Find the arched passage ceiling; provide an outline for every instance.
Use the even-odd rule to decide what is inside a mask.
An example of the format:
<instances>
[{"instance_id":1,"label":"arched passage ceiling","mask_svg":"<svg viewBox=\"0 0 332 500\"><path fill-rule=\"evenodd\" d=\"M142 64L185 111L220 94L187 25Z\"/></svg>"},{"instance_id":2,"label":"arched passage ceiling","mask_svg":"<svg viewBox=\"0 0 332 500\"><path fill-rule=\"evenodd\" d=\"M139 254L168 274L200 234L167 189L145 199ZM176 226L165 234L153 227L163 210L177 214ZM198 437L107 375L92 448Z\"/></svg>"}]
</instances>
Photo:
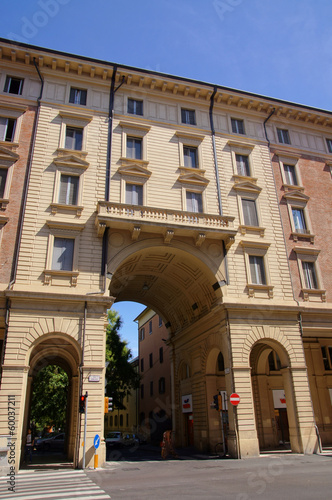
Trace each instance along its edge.
<instances>
[{"instance_id":1,"label":"arched passage ceiling","mask_svg":"<svg viewBox=\"0 0 332 500\"><path fill-rule=\"evenodd\" d=\"M222 296L220 288L215 289L216 277L206 264L193 255L175 248L162 246L144 249L132 254L119 264L112 277L110 285L110 295L114 296L117 301L136 301L144 304L159 313L170 325L172 332L182 329L209 312L214 303Z\"/></svg>"}]
</instances>

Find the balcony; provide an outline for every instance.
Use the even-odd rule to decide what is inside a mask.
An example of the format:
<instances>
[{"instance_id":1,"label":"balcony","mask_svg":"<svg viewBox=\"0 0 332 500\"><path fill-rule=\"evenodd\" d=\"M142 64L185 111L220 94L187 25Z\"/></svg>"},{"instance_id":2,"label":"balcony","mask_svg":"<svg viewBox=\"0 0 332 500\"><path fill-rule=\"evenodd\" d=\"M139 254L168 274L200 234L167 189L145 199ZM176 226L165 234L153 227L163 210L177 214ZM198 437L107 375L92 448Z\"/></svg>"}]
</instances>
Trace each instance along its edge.
<instances>
[{"instance_id":1,"label":"balcony","mask_svg":"<svg viewBox=\"0 0 332 500\"><path fill-rule=\"evenodd\" d=\"M133 240L137 240L141 232L153 233L163 235L165 243L169 243L174 236L193 237L197 246L200 246L206 238L213 239L224 239L228 248L233 243L236 232L233 225L234 217L189 212L149 207L128 205L124 204L99 201L97 208L96 224L98 231L98 235L102 236L106 227L130 230Z\"/></svg>"}]
</instances>

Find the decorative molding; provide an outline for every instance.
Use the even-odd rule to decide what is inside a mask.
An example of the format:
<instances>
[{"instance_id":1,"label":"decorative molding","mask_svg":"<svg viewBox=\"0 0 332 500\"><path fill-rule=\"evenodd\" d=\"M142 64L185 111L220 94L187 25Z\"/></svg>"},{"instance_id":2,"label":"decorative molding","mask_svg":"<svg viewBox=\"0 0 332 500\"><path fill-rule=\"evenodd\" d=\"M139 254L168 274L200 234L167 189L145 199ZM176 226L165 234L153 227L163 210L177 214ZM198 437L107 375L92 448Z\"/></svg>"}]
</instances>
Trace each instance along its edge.
<instances>
[{"instance_id":1,"label":"decorative molding","mask_svg":"<svg viewBox=\"0 0 332 500\"><path fill-rule=\"evenodd\" d=\"M144 177L147 178L151 176L152 172L148 170L144 165L148 165L148 161L139 160L135 160L121 159L125 164L125 165L120 166L117 171L120 175L124 175Z\"/></svg>"},{"instance_id":2,"label":"decorative molding","mask_svg":"<svg viewBox=\"0 0 332 500\"><path fill-rule=\"evenodd\" d=\"M167 229L164 236L164 242L165 244L169 244L171 241L174 235L174 231L170 229Z\"/></svg>"}]
</instances>

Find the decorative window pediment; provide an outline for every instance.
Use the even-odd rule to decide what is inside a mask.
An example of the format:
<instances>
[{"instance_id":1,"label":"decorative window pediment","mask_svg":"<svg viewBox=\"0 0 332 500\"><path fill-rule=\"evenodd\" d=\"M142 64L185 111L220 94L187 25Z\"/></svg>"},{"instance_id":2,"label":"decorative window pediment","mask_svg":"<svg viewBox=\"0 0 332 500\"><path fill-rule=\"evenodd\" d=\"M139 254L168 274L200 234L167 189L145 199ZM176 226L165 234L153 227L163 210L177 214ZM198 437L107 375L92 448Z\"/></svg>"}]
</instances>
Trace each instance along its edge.
<instances>
[{"instance_id":1,"label":"decorative window pediment","mask_svg":"<svg viewBox=\"0 0 332 500\"><path fill-rule=\"evenodd\" d=\"M120 167L119 167L117 172L122 175L134 176L145 177L147 178L151 176L152 172L140 164L136 163L131 163L128 165L124 165Z\"/></svg>"},{"instance_id":2,"label":"decorative window pediment","mask_svg":"<svg viewBox=\"0 0 332 500\"><path fill-rule=\"evenodd\" d=\"M89 162L88 162L83 158L84 154L71 154L69 155L65 154L61 154L62 152L66 153L65 152L64 150L59 150L58 148L58 152L60 153L58 157L54 158L53 162L58 166L70 167L79 168L85 169L89 167Z\"/></svg>"},{"instance_id":3,"label":"decorative window pediment","mask_svg":"<svg viewBox=\"0 0 332 500\"><path fill-rule=\"evenodd\" d=\"M252 180L240 181L238 178L239 182L234 183L233 188L234 190L248 192L258 194L262 191L262 188L258 187L255 182L252 182Z\"/></svg>"},{"instance_id":4,"label":"decorative window pediment","mask_svg":"<svg viewBox=\"0 0 332 500\"><path fill-rule=\"evenodd\" d=\"M177 137L182 138L186 140L191 140L197 143L201 143L204 139L204 137L206 136L193 133L181 131L176 131L175 134Z\"/></svg>"},{"instance_id":5,"label":"decorative window pediment","mask_svg":"<svg viewBox=\"0 0 332 500\"><path fill-rule=\"evenodd\" d=\"M299 189L293 189L286 192L283 197L288 200L292 201L299 202L302 204L306 204L309 201L310 197L306 195Z\"/></svg>"},{"instance_id":6,"label":"decorative window pediment","mask_svg":"<svg viewBox=\"0 0 332 500\"><path fill-rule=\"evenodd\" d=\"M230 140L227 142L228 146L235 150L247 150L244 152L248 155L250 151L254 149L255 145L250 143L243 142L231 140Z\"/></svg>"},{"instance_id":7,"label":"decorative window pediment","mask_svg":"<svg viewBox=\"0 0 332 500\"><path fill-rule=\"evenodd\" d=\"M65 118L68 124L71 119L74 123L72 124L76 124L76 122L83 122L85 122L81 124L84 126L87 122L91 122L92 121L93 115L85 114L81 113L77 113L73 111L61 110L60 109L59 114L62 118Z\"/></svg>"},{"instance_id":8,"label":"decorative window pediment","mask_svg":"<svg viewBox=\"0 0 332 500\"><path fill-rule=\"evenodd\" d=\"M204 177L204 175L199 174L201 173L192 172L193 169L187 169L190 171L186 173L183 171L188 170L183 168L181 168L181 173L179 177L178 176L178 181L183 183L192 184L206 186L209 182L209 180ZM200 170L200 172L205 172L201 170Z\"/></svg>"}]
</instances>

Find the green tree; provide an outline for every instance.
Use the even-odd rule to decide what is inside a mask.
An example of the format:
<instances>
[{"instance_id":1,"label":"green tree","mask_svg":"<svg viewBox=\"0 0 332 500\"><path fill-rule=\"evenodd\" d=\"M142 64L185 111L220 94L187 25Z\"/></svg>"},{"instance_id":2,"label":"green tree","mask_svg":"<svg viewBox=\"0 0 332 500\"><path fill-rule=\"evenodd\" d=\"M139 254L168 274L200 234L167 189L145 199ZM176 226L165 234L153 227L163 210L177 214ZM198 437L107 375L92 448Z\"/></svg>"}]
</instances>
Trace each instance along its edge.
<instances>
[{"instance_id":1,"label":"green tree","mask_svg":"<svg viewBox=\"0 0 332 500\"><path fill-rule=\"evenodd\" d=\"M35 421L37 428L41 429L47 426L55 425L55 427L64 429L66 416L67 398L68 388L69 382L67 373L63 369L56 365L49 365L40 370L38 374L34 378L32 392L31 419Z\"/></svg>"},{"instance_id":2,"label":"green tree","mask_svg":"<svg viewBox=\"0 0 332 500\"><path fill-rule=\"evenodd\" d=\"M129 395L132 389L136 389L139 385L139 376L130 362L129 362L132 357L131 351L127 346L127 342L122 340L120 336L119 331L122 325L122 321L118 313L113 310L108 310L108 323L106 331L106 361L107 365L106 372L106 378L107 382L106 389L108 397L113 397L113 406L122 409L126 408L123 402L124 398Z\"/></svg>"}]
</instances>

